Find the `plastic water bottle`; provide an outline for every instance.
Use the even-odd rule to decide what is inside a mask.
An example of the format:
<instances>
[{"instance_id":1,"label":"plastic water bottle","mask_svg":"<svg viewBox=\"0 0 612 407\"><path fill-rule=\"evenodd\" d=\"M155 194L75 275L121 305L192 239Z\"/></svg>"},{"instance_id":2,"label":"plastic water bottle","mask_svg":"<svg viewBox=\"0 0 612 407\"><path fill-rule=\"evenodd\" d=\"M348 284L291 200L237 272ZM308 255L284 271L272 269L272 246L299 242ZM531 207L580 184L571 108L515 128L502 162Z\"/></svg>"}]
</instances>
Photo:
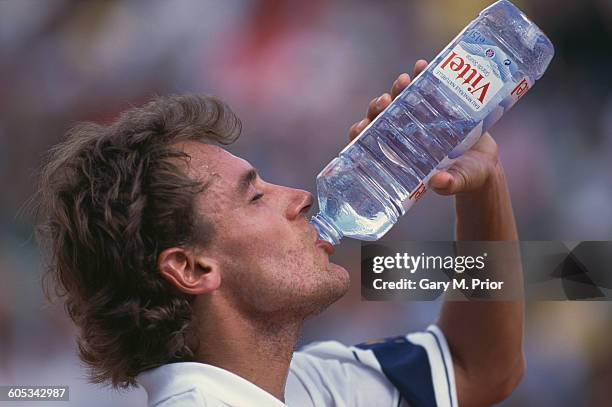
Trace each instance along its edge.
<instances>
[{"instance_id":1,"label":"plastic water bottle","mask_svg":"<svg viewBox=\"0 0 612 407\"><path fill-rule=\"evenodd\" d=\"M473 145L481 135L523 96L544 73L554 53L553 45L543 32L509 1L501 0L484 9L403 91L390 105L322 170L317 178L319 212L310 222L316 227L320 239L336 244L344 236L365 240L376 240L383 236L425 191L428 180L439 170L447 167L459 156Z\"/></svg>"}]
</instances>

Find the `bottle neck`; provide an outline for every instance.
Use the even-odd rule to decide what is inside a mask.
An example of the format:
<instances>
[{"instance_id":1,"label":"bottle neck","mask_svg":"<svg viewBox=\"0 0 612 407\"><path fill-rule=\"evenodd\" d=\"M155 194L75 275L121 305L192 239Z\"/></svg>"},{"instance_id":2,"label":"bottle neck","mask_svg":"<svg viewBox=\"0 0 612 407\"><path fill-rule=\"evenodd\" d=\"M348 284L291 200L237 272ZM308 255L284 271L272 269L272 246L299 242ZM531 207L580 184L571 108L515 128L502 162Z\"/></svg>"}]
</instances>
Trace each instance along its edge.
<instances>
[{"instance_id":1,"label":"bottle neck","mask_svg":"<svg viewBox=\"0 0 612 407\"><path fill-rule=\"evenodd\" d=\"M339 242L343 235L335 226L332 221L328 218L321 211L311 218L310 223L314 225L317 230L320 239L327 241L333 245L335 245Z\"/></svg>"}]
</instances>

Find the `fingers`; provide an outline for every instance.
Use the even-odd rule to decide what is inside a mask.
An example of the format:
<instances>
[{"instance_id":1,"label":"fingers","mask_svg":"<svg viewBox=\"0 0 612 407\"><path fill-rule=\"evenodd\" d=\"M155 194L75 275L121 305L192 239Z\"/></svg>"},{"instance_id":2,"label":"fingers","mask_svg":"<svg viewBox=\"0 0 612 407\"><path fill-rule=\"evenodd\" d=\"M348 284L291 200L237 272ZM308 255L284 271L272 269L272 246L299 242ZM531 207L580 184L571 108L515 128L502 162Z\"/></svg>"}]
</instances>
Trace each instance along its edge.
<instances>
[{"instance_id":1,"label":"fingers","mask_svg":"<svg viewBox=\"0 0 612 407\"><path fill-rule=\"evenodd\" d=\"M411 80L410 76L406 73L402 73L394 82L391 89L391 98L394 99L406 88L411 81Z\"/></svg>"},{"instance_id":2,"label":"fingers","mask_svg":"<svg viewBox=\"0 0 612 407\"><path fill-rule=\"evenodd\" d=\"M413 72L413 77L415 77L426 68L428 64L426 60L422 59L419 59L415 64Z\"/></svg>"},{"instance_id":3,"label":"fingers","mask_svg":"<svg viewBox=\"0 0 612 407\"><path fill-rule=\"evenodd\" d=\"M349 138L351 141L359 135L367 126L370 122L370 120L368 119L364 119L352 125L349 130Z\"/></svg>"},{"instance_id":4,"label":"fingers","mask_svg":"<svg viewBox=\"0 0 612 407\"><path fill-rule=\"evenodd\" d=\"M366 118L357 123L352 125L349 130L349 136L350 140L352 140L359 135L368 124L373 120L391 103L392 99L388 93L384 93L384 94L374 99L369 103L368 108L366 114Z\"/></svg>"},{"instance_id":5,"label":"fingers","mask_svg":"<svg viewBox=\"0 0 612 407\"><path fill-rule=\"evenodd\" d=\"M394 82L391 89L391 98L394 99L410 84L411 80L410 76L406 73L402 73ZM421 72L427 67L427 61L423 59L419 59L415 64L413 71L413 77L417 76Z\"/></svg>"},{"instance_id":6,"label":"fingers","mask_svg":"<svg viewBox=\"0 0 612 407\"><path fill-rule=\"evenodd\" d=\"M371 121L375 119L378 114L388 106L391 102L394 99L410 84L411 80L410 76L406 73L401 73L393 84L390 93L385 93L379 97L372 100L369 105L367 111L366 118ZM415 64L413 72L415 77L417 75L427 67L427 60L420 59Z\"/></svg>"},{"instance_id":7,"label":"fingers","mask_svg":"<svg viewBox=\"0 0 612 407\"><path fill-rule=\"evenodd\" d=\"M367 110L366 117L367 119L372 120L390 104L392 100L390 95L387 93L385 93L379 97L372 100L369 105Z\"/></svg>"},{"instance_id":8,"label":"fingers","mask_svg":"<svg viewBox=\"0 0 612 407\"><path fill-rule=\"evenodd\" d=\"M349 130L349 137L351 141L360 134L393 100L410 84L411 80L410 76L406 73L402 73L394 82L390 91L390 93L385 93L371 101L368 106L365 118L359 122L352 125ZM416 63L413 71L415 76L419 74L427 65L426 60L418 60Z\"/></svg>"}]
</instances>

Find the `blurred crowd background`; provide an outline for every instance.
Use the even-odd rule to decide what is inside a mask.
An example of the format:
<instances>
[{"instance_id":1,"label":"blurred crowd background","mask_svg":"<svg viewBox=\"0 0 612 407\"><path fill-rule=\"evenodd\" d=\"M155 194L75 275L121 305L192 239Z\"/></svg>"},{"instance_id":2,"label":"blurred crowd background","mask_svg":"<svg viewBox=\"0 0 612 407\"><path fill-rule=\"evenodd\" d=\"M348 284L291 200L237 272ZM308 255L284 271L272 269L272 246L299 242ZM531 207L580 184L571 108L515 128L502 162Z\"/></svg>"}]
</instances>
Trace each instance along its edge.
<instances>
[{"instance_id":1,"label":"blurred crowd background","mask_svg":"<svg viewBox=\"0 0 612 407\"><path fill-rule=\"evenodd\" d=\"M125 108L142 103L155 94L198 92L217 95L229 103L243 120L243 135L231 151L251 161L268 181L315 191L315 175L346 144L348 126L363 117L368 101L387 90L400 72L410 72L417 58L432 59L490 1L246 0L85 1L77 0L0 0L0 384L70 384L71 406L143 406L146 398L142 389L120 392L87 384L85 369L75 357L74 328L64 315L61 304L47 304L41 292L42 259L33 237L33 217L23 209L34 188L36 171L46 150L61 140L66 129L77 120L107 121ZM612 99L610 74L612 63L612 4L611 0L515 1L549 35L557 50L548 72L491 132L499 144L522 240L611 240L612 234ZM529 302L527 306L526 347L528 366L524 380L504 406L605 406L612 400L612 304L604 302ZM352 272L351 293L325 313L307 323L301 343L329 338L354 343L422 328L435 320L440 303L378 303L361 301L359 293L359 243L348 240L340 245L333 259ZM449 240L453 239L454 201L428 192L385 238L389 240Z\"/></svg>"}]
</instances>

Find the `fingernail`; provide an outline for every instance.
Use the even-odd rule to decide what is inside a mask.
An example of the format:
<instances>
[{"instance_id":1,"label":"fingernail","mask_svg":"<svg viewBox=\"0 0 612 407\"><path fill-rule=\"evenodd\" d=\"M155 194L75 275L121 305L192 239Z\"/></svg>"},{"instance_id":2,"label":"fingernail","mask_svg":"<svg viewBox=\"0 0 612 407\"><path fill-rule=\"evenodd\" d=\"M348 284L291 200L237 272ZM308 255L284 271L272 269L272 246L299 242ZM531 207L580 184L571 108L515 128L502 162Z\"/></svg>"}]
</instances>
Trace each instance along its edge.
<instances>
[{"instance_id":1,"label":"fingernail","mask_svg":"<svg viewBox=\"0 0 612 407\"><path fill-rule=\"evenodd\" d=\"M358 127L358 128L362 129L363 128L367 125L367 121L368 120L364 119L363 120L359 122Z\"/></svg>"}]
</instances>

